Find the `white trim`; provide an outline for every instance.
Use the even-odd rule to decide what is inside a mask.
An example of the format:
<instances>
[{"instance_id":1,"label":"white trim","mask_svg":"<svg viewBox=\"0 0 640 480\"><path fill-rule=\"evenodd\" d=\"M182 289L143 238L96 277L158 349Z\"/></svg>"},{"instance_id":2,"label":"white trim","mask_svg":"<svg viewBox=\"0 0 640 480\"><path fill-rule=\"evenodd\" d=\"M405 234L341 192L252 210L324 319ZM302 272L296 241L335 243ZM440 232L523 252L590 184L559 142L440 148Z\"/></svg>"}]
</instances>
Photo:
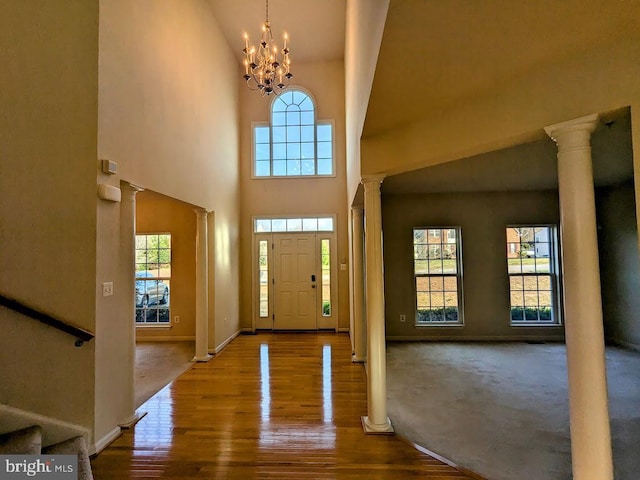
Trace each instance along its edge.
<instances>
[{"instance_id":1,"label":"white trim","mask_svg":"<svg viewBox=\"0 0 640 480\"><path fill-rule=\"evenodd\" d=\"M120 427L116 427L106 435L89 447L89 455L94 455L98 454L104 450L107 446L115 440L121 435L122 431Z\"/></svg>"},{"instance_id":2,"label":"white trim","mask_svg":"<svg viewBox=\"0 0 640 480\"><path fill-rule=\"evenodd\" d=\"M209 352L214 354L214 356L218 354L240 334L240 330L238 330L225 340L212 351L210 350Z\"/></svg>"},{"instance_id":3,"label":"white trim","mask_svg":"<svg viewBox=\"0 0 640 480\"><path fill-rule=\"evenodd\" d=\"M539 328L550 327L563 327L563 302L562 295L560 259L558 253L560 251L559 244L558 225L551 223L533 223L529 224L510 224L505 227L505 244L509 245L508 238L508 229L527 228L533 229L534 240L524 243L548 243L549 252L547 257L533 257L536 258L549 258L549 272L515 272L511 273L509 270L509 257L506 258L507 276L509 280L509 326L514 328L529 327ZM511 318L511 309L518 307L511 306L511 286L510 277L519 275L524 276L549 275L551 285L551 291L552 301L551 310L552 320L547 322L537 321L513 321ZM535 229L538 227L548 229L548 242L536 242L535 237ZM518 246L520 249L523 242L519 241ZM538 294L542 290L537 290Z\"/></svg>"},{"instance_id":4,"label":"white trim","mask_svg":"<svg viewBox=\"0 0 640 480\"><path fill-rule=\"evenodd\" d=\"M328 119L322 120L317 118L318 108L318 104L315 97L305 88L299 85L290 85L288 89L285 93L295 90L299 91L306 95L311 101L313 105L314 121L314 154L315 170L317 173L318 167L318 161L317 152L318 142L317 129L319 125L331 125L332 139L331 137L332 155L332 173L329 175L321 175L317 174L311 175L283 175L273 176L273 125L272 116L274 103L280 99L280 96L274 96L269 104L268 117L268 121L251 121L251 141L252 145L251 168L251 180L280 179L311 178L337 178L336 143L335 119ZM256 176L255 139L255 127L268 127L269 131L269 152L270 175L266 176Z\"/></svg>"},{"instance_id":5,"label":"white trim","mask_svg":"<svg viewBox=\"0 0 640 480\"><path fill-rule=\"evenodd\" d=\"M426 243L420 244L427 246L428 253L431 246L438 246L442 248L453 243L449 243L449 232L453 229L456 233L456 239L454 243L456 250L456 272L453 274L443 272L430 274L431 273L417 274L415 269L416 261L414 257L413 266L413 281L414 313L415 317L414 322L414 327L465 327L464 298L462 247L462 227L459 225L451 225L449 226L422 226L412 227L412 248L415 249L415 234L416 230L426 230ZM418 297L417 284L416 280L418 277L429 278L434 276L444 277L455 277L457 282L458 316L458 321L447 321L419 322L418 305ZM440 240L434 244L429 243L429 238L436 238ZM430 231L440 231L438 236L431 237ZM447 234L443 236L443 230L447 230ZM431 260L427 257L427 263Z\"/></svg>"},{"instance_id":6,"label":"white trim","mask_svg":"<svg viewBox=\"0 0 640 480\"><path fill-rule=\"evenodd\" d=\"M338 329L337 327L337 332L340 333L350 333L350 328L348 327L339 327Z\"/></svg>"},{"instance_id":7,"label":"white trim","mask_svg":"<svg viewBox=\"0 0 640 480\"><path fill-rule=\"evenodd\" d=\"M298 215L294 214L272 215L256 215L252 216L252 223L251 228L254 235L265 234L307 233L335 233L337 229L337 214L333 213L334 214L312 215ZM256 230L256 221L261 220L268 220L272 222L275 220L281 220L298 219L302 221L311 219L313 220L328 219L328 217L332 219L333 230L298 230L272 231L274 230L258 232Z\"/></svg>"},{"instance_id":8,"label":"white trim","mask_svg":"<svg viewBox=\"0 0 640 480\"><path fill-rule=\"evenodd\" d=\"M136 343L141 342L157 342L180 341L195 341L195 336L150 336L148 337L140 337L136 338Z\"/></svg>"},{"instance_id":9,"label":"white trim","mask_svg":"<svg viewBox=\"0 0 640 480\"><path fill-rule=\"evenodd\" d=\"M136 410L132 416L127 420L126 421L119 424L117 425L122 429L130 429L148 413L146 412L140 412Z\"/></svg>"},{"instance_id":10,"label":"white trim","mask_svg":"<svg viewBox=\"0 0 640 480\"><path fill-rule=\"evenodd\" d=\"M329 239L331 247L331 298L332 312L329 317L322 317L322 298L320 294L316 294L316 331L331 329L338 333L340 320L338 308L339 302L339 289L338 285L339 279L338 237L337 230L337 214L326 214L324 215L310 215L302 217L299 215L263 216L251 216L252 230L255 226L256 219L314 218L332 218L334 230L330 231L304 231L282 232L254 232L252 242L252 292L251 311L252 327L246 331L253 334L257 329L264 330L274 330L273 316L274 312L273 308L274 304L273 271L274 260L273 255L274 235L280 235L290 236L305 234L315 235L315 249L318 256L316 260L320 268L320 279L322 274L320 260L322 239ZM267 240L270 246L268 250L269 278L269 303L268 316L259 318L259 289L258 282L259 274L258 267L259 245L260 240ZM333 319L332 325L325 324L321 325L323 319ZM270 323L270 328L263 324ZM344 331L349 332L348 328Z\"/></svg>"},{"instance_id":11,"label":"white trim","mask_svg":"<svg viewBox=\"0 0 640 480\"><path fill-rule=\"evenodd\" d=\"M255 329L254 328L244 327L240 329L240 333L245 334L253 334L255 333Z\"/></svg>"},{"instance_id":12,"label":"white trim","mask_svg":"<svg viewBox=\"0 0 640 480\"><path fill-rule=\"evenodd\" d=\"M386 341L409 342L413 341L420 342L437 342L444 341L467 342L524 342L531 341L554 342L563 342L565 339L564 335L535 335L526 337L509 335L510 336L466 336L462 337L457 335L432 335L428 336L387 336Z\"/></svg>"}]
</instances>

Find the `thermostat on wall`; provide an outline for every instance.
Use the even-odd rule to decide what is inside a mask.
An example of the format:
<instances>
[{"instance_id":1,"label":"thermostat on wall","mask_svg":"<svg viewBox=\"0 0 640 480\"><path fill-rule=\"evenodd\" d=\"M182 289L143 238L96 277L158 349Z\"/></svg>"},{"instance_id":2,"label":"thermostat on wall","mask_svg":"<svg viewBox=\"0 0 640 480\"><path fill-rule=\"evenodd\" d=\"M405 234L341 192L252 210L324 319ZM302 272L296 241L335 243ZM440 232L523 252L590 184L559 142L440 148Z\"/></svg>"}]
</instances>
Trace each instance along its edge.
<instances>
[{"instance_id":1,"label":"thermostat on wall","mask_svg":"<svg viewBox=\"0 0 640 480\"><path fill-rule=\"evenodd\" d=\"M117 173L117 163L113 161L107 159L103 159L102 162L102 172L107 174L111 174L112 175Z\"/></svg>"}]
</instances>

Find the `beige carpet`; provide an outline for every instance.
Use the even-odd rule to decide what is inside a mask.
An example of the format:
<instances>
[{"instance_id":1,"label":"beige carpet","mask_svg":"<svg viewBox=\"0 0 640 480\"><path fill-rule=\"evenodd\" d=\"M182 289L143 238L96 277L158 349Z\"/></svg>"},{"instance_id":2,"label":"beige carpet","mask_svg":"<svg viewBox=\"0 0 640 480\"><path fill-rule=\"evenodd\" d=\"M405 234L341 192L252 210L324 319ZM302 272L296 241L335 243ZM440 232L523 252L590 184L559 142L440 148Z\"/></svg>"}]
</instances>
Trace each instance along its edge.
<instances>
[{"instance_id":1,"label":"beige carpet","mask_svg":"<svg viewBox=\"0 0 640 480\"><path fill-rule=\"evenodd\" d=\"M179 341L177 342L138 342L136 346L135 397L136 409L143 403L193 365L192 361L195 351L195 341Z\"/></svg>"},{"instance_id":2,"label":"beige carpet","mask_svg":"<svg viewBox=\"0 0 640 480\"><path fill-rule=\"evenodd\" d=\"M388 412L397 433L420 445L492 480L568 480L571 474L568 398L565 347L560 344L493 343L390 343L387 353ZM616 480L637 480L640 466L640 354L610 346L607 350L607 368L614 463Z\"/></svg>"}]
</instances>

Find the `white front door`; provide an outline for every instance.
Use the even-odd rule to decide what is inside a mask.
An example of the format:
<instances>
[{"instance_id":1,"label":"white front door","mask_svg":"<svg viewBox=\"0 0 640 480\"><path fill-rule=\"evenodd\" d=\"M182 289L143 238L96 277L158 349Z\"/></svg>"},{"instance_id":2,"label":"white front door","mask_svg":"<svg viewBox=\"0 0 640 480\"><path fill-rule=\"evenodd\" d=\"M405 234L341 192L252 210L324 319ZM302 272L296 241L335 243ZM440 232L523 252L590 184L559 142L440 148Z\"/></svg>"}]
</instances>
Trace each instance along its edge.
<instances>
[{"instance_id":1,"label":"white front door","mask_svg":"<svg viewBox=\"0 0 640 480\"><path fill-rule=\"evenodd\" d=\"M316 319L317 301L316 244L315 234L275 234L273 255L274 265L274 307L273 330L314 330L318 328Z\"/></svg>"}]
</instances>

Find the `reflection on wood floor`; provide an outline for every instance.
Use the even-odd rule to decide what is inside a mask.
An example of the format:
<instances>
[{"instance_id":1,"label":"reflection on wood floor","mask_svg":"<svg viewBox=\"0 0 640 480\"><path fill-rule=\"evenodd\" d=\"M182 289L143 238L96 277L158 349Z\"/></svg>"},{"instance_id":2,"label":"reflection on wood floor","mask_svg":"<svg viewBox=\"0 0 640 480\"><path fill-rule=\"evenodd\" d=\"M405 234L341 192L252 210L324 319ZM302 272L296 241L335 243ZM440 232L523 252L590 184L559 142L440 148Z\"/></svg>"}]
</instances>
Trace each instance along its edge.
<instances>
[{"instance_id":1,"label":"reflection on wood floor","mask_svg":"<svg viewBox=\"0 0 640 480\"><path fill-rule=\"evenodd\" d=\"M143 478L300 479L403 479L414 477L443 480L472 478L441 462L418 451L395 436L364 435L360 417L366 414L366 383L363 365L351 363L351 348L347 334L262 334L238 337L222 352L208 363L198 363L140 408L149 413L132 429L127 431L92 461L95 480L115 480Z\"/></svg>"}]
</instances>

